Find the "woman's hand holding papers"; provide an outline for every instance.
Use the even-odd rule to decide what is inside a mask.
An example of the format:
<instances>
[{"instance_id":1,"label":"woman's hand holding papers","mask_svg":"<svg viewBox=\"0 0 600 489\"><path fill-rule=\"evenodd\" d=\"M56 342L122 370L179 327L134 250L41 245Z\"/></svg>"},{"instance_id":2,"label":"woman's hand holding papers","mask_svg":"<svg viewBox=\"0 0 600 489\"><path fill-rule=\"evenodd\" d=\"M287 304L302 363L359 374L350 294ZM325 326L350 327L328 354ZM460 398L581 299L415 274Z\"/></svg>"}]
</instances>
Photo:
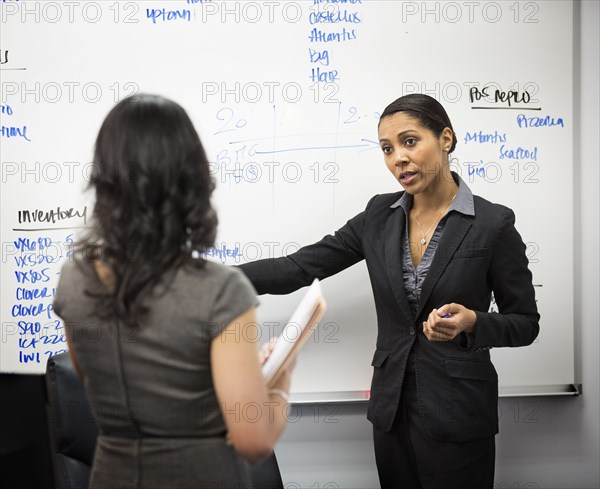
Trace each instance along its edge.
<instances>
[{"instance_id":1,"label":"woman's hand holding papers","mask_svg":"<svg viewBox=\"0 0 600 489\"><path fill-rule=\"evenodd\" d=\"M290 386L291 374L296 364L296 359L295 357L281 374L274 385L272 385L272 390L276 391L280 390L288 394ZM271 338L271 340L263 344L259 352L259 361L262 367L269 358L275 347L278 341L285 341L279 336Z\"/></svg>"}]
</instances>

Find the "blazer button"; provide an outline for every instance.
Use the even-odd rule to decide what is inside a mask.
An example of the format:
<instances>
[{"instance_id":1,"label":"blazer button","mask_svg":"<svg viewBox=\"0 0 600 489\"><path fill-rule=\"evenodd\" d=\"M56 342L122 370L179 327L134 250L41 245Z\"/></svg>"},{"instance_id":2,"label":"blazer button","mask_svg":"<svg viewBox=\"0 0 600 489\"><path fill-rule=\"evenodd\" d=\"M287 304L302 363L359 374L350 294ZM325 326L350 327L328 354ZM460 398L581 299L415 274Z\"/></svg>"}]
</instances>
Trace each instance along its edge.
<instances>
[{"instance_id":1,"label":"blazer button","mask_svg":"<svg viewBox=\"0 0 600 489\"><path fill-rule=\"evenodd\" d=\"M410 335L415 335L415 329L411 327L409 331Z\"/></svg>"}]
</instances>

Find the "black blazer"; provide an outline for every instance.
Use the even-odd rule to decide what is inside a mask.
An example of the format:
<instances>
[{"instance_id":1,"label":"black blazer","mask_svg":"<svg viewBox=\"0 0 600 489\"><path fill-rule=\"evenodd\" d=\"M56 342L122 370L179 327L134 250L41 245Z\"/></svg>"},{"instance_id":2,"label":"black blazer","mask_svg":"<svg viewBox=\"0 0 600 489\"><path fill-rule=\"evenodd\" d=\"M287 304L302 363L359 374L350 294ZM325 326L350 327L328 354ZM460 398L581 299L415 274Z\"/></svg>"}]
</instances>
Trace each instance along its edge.
<instances>
[{"instance_id":1,"label":"black blazer","mask_svg":"<svg viewBox=\"0 0 600 489\"><path fill-rule=\"evenodd\" d=\"M522 346L533 342L539 331L537 307L524 244L514 225L514 214L510 209L474 196L475 216L466 216L456 212L450 213L429 271L423 284L416 319L412 314L404 289L402 270L402 235L405 224L405 213L401 207L389 208L403 193L375 195L364 210L335 233L286 257L261 260L240 266L260 293L284 294L310 284L314 278L325 279L365 258L375 300L378 326L377 342L372 364L374 368L367 418L381 430L390 431L398 407L407 360L411 347L415 356L419 410L424 426L433 437L447 441L465 441L493 435L498 432L497 400L498 396L497 374L488 354L491 347ZM477 312L477 320L474 335L461 334L451 342L431 342L422 333L422 323L433 309L453 301ZM500 313L488 313L492 290Z\"/></svg>"}]
</instances>

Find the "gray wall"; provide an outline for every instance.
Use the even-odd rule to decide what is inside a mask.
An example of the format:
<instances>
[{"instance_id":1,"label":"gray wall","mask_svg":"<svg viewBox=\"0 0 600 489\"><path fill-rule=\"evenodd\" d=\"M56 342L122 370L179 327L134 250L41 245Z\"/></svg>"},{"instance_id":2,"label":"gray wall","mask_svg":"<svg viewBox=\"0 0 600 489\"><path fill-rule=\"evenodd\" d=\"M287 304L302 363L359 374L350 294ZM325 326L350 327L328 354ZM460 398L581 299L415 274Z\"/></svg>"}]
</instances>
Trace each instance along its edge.
<instances>
[{"instance_id":1,"label":"gray wall","mask_svg":"<svg viewBox=\"0 0 600 489\"><path fill-rule=\"evenodd\" d=\"M575 69L576 121L574 138L575 154L575 278L575 353L577 378L583 385L583 395L576 398L559 398L539 397L502 399L500 403L500 433L497 438L496 488L518 489L557 488L600 488L600 431L599 300L599 170L600 158L598 141L600 108L599 103L599 31L600 3L596 0L578 2L580 14L575 29L581 59ZM371 425L366 421L366 405L310 405L293 409L289 425L276 450L286 488L378 488L378 483L372 447ZM565 154L565 165L571 164L570 155Z\"/></svg>"}]
</instances>

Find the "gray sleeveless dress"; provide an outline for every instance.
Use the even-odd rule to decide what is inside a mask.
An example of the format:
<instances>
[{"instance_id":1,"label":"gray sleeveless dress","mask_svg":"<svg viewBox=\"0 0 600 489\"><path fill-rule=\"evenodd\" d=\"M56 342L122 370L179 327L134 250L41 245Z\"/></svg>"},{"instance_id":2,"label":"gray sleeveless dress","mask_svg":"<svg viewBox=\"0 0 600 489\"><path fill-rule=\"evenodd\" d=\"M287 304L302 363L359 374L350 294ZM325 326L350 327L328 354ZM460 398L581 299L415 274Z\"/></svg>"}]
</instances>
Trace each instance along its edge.
<instances>
[{"instance_id":1,"label":"gray sleeveless dress","mask_svg":"<svg viewBox=\"0 0 600 489\"><path fill-rule=\"evenodd\" d=\"M77 258L63 266L53 308L63 319L84 376L84 385L100 428L89 488L222 488L250 486L248 464L225 442L226 430L212 382L210 359L210 343L233 319L258 302L253 287L240 271L209 262L201 269L186 267L174 272L169 287L159 286L147 303L149 311L139 328L100 318L96 314L94 294L106 293L91 264Z\"/></svg>"}]
</instances>

